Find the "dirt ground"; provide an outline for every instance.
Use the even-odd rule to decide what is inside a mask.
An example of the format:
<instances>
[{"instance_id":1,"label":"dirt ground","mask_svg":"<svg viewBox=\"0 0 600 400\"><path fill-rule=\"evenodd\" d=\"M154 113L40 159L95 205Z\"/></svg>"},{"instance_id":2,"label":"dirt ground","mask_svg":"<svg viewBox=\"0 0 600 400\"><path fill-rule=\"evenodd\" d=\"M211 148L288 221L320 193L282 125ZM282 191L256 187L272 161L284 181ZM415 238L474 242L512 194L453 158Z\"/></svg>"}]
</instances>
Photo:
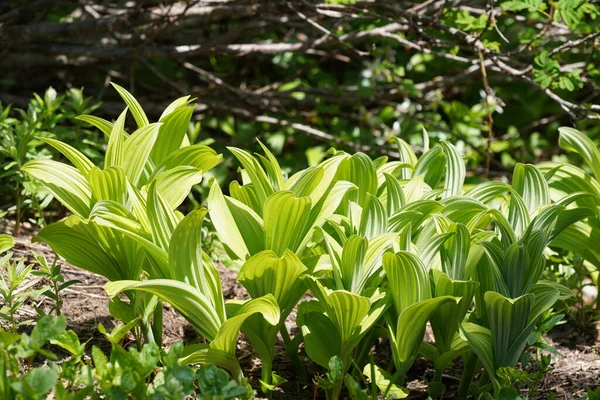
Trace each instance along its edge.
<instances>
[{"instance_id":1,"label":"dirt ground","mask_svg":"<svg viewBox=\"0 0 600 400\"><path fill-rule=\"evenodd\" d=\"M600 386L600 325L596 323L582 329L576 328L576 324L568 323L556 328L547 339L549 344L556 348L560 355L552 355L552 370L539 385L537 398L545 399L554 394L556 399L576 399L585 394L587 389ZM103 288L107 279L64 263L63 270L66 280L75 279L82 281L63 291L63 312L67 319L69 328L77 332L82 341L92 338L89 345L94 344L108 350L110 345L97 330L98 322L111 329L115 323L108 312L108 298ZM315 392L312 384L300 383L281 343L278 343L274 371L289 380L273 393L272 399L324 399L324 393L320 391ZM195 332L187 322L170 305L165 305L164 322L164 341L166 346L183 339L186 344L195 340ZM407 386L411 389L410 399L427 399L427 390L422 377L431 378L433 373L431 364L420 358L409 373ZM251 383L258 388L260 375L260 363L246 341L241 338L238 350L238 357ZM236 273L219 265L225 298L245 298L245 291L235 280ZM30 238L26 235L17 239L14 251L16 257L22 256L29 258L32 251L47 254L49 259L53 259L53 254L46 246L37 243L31 244ZM460 365L453 370L446 371L445 382L448 388L445 398L450 399L455 398L452 392L457 386L460 375ZM36 315L34 307L43 307L45 303L41 301L35 304L28 304L19 310L19 318L29 319ZM34 277L25 283L22 290L30 290L43 284L38 278ZM323 372L304 357L310 376ZM293 325L294 314L288 322ZM385 344L381 344L384 353Z\"/></svg>"}]
</instances>

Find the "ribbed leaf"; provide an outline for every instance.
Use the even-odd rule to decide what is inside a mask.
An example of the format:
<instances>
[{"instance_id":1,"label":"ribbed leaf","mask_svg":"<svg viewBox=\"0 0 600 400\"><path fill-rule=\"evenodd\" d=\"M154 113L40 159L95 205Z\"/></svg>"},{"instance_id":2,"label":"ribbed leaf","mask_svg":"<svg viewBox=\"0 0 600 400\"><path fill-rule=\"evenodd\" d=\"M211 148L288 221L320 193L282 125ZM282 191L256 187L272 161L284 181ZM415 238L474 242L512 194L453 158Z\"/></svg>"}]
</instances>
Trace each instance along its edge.
<instances>
[{"instance_id":1,"label":"ribbed leaf","mask_svg":"<svg viewBox=\"0 0 600 400\"><path fill-rule=\"evenodd\" d=\"M531 310L534 299L534 295L530 294L519 297L515 299L510 299L494 292L486 292L484 298L485 304L489 319L489 324L492 337L495 365L496 368L504 366L513 366L501 361L504 360L518 358L522 351L525 344L524 340L519 345L517 349L513 348L516 342L525 330L528 324ZM509 349L513 349L512 354L508 354Z\"/></svg>"},{"instance_id":2,"label":"ribbed leaf","mask_svg":"<svg viewBox=\"0 0 600 400\"><path fill-rule=\"evenodd\" d=\"M492 335L491 330L473 323L466 322L461 327L461 333L473 351L478 357L484 366L493 382L497 383L495 362Z\"/></svg>"},{"instance_id":3,"label":"ribbed leaf","mask_svg":"<svg viewBox=\"0 0 600 400\"><path fill-rule=\"evenodd\" d=\"M264 242L264 231L262 221L258 215L251 209L242 203L234 199L225 199L217 182L213 180L208 198L208 203L211 220L220 239L239 259L244 260L249 256L257 253L265 249Z\"/></svg>"},{"instance_id":4,"label":"ribbed leaf","mask_svg":"<svg viewBox=\"0 0 600 400\"><path fill-rule=\"evenodd\" d=\"M196 100L196 98L192 98L188 95L179 98L175 100L167 106L161 115L159 119L160 122L161 120L167 116L177 110L188 105L192 102Z\"/></svg>"},{"instance_id":5,"label":"ribbed leaf","mask_svg":"<svg viewBox=\"0 0 600 400\"><path fill-rule=\"evenodd\" d=\"M559 146L564 150L577 152L582 157L586 163L592 170L597 181L600 181L600 153L592 140L583 133L575 129L568 127L561 127L559 130Z\"/></svg>"},{"instance_id":6,"label":"ribbed leaf","mask_svg":"<svg viewBox=\"0 0 600 400\"><path fill-rule=\"evenodd\" d=\"M169 155L180 148L187 131L193 111L193 107L181 107L171 112L165 116L161 117L160 122L162 123L156 139L156 143L152 149L150 157L155 164L158 164L162 161Z\"/></svg>"},{"instance_id":7,"label":"ribbed leaf","mask_svg":"<svg viewBox=\"0 0 600 400\"><path fill-rule=\"evenodd\" d=\"M190 145L192 146L187 146L173 152L163 159L161 163L157 165L150 179L163 172L181 166L188 166L196 168L204 173L206 173L216 166L220 161L223 155L217 154L212 148L202 145Z\"/></svg>"},{"instance_id":8,"label":"ribbed leaf","mask_svg":"<svg viewBox=\"0 0 600 400\"><path fill-rule=\"evenodd\" d=\"M466 172L466 168L462 158L454 146L445 141L441 141L441 145L446 156L446 175L444 185L445 190L442 197L445 198L461 194L464 182Z\"/></svg>"},{"instance_id":9,"label":"ribbed leaf","mask_svg":"<svg viewBox=\"0 0 600 400\"><path fill-rule=\"evenodd\" d=\"M285 185L283 173L278 162L276 158L268 148L258 139L258 142L264 152L266 157L262 157L261 160L266 171L271 180L273 186L276 191L285 190Z\"/></svg>"},{"instance_id":10,"label":"ribbed leaf","mask_svg":"<svg viewBox=\"0 0 600 400\"><path fill-rule=\"evenodd\" d=\"M59 162L48 160L34 160L25 164L22 169L39 181L67 208L75 214L84 218L88 216L90 211L92 192L85 178L77 169Z\"/></svg>"},{"instance_id":11,"label":"ribbed leaf","mask_svg":"<svg viewBox=\"0 0 600 400\"><path fill-rule=\"evenodd\" d=\"M387 215L385 207L377 197L368 193L366 203L361 216L359 228L359 234L369 239L376 235L381 234L387 231Z\"/></svg>"},{"instance_id":12,"label":"ribbed leaf","mask_svg":"<svg viewBox=\"0 0 600 400\"><path fill-rule=\"evenodd\" d=\"M172 235L178 222L176 215L169 205L158 192L155 183L153 182L148 189L147 212L148 219L152 232L152 239L154 243L167 252L170 241Z\"/></svg>"},{"instance_id":13,"label":"ribbed leaf","mask_svg":"<svg viewBox=\"0 0 600 400\"><path fill-rule=\"evenodd\" d=\"M297 256L289 250L286 249L282 257L278 257L277 254L270 250L265 250L255 255L246 261L240 270L238 277L238 281L245 287L252 298L257 298L269 294L273 295L281 311L282 318L286 318L306 291L306 286L299 278L306 270L306 268Z\"/></svg>"},{"instance_id":14,"label":"ribbed leaf","mask_svg":"<svg viewBox=\"0 0 600 400\"><path fill-rule=\"evenodd\" d=\"M549 188L546 180L540 170L533 165L517 164L514 169L512 186L514 191L516 191L522 198L529 213L533 214L539 209L550 204Z\"/></svg>"},{"instance_id":15,"label":"ribbed leaf","mask_svg":"<svg viewBox=\"0 0 600 400\"><path fill-rule=\"evenodd\" d=\"M403 311L412 305L421 301L431 298L431 291L427 269L416 256L407 252L399 252L395 254L389 253L384 254L382 259L383 267L389 282L389 286L396 312L400 315Z\"/></svg>"},{"instance_id":16,"label":"ribbed leaf","mask_svg":"<svg viewBox=\"0 0 600 400\"><path fill-rule=\"evenodd\" d=\"M433 271L435 286L434 292L436 297L445 296L452 296L461 299L458 303L451 302L441 305L431 314L430 321L435 337L436 346L439 353L443 353L452 349L452 344L455 336L458 332L459 328L472 304L474 295L480 283L473 281L468 281L452 280L445 274L440 271Z\"/></svg>"},{"instance_id":17,"label":"ribbed leaf","mask_svg":"<svg viewBox=\"0 0 600 400\"><path fill-rule=\"evenodd\" d=\"M408 164L414 168L416 165L418 160L414 152L409 144L403 140L397 137L393 137L396 141L398 148L399 157L399 161ZM408 179L412 178L412 171L408 169L402 169L400 179Z\"/></svg>"},{"instance_id":18,"label":"ribbed leaf","mask_svg":"<svg viewBox=\"0 0 600 400\"><path fill-rule=\"evenodd\" d=\"M4 253L14 247L14 240L11 235L4 234L0 234L0 254Z\"/></svg>"},{"instance_id":19,"label":"ribbed leaf","mask_svg":"<svg viewBox=\"0 0 600 400\"><path fill-rule=\"evenodd\" d=\"M150 123L149 122L144 111L138 102L133 96L132 94L118 84L111 82L112 85L117 91L127 105L131 112L135 120L138 127L140 128Z\"/></svg>"},{"instance_id":20,"label":"ribbed leaf","mask_svg":"<svg viewBox=\"0 0 600 400\"><path fill-rule=\"evenodd\" d=\"M274 193L274 190L270 183L269 179L267 175L260 165L260 164L252 155L245 151L234 147L228 147L228 148L241 164L254 186L261 208L257 211L259 215L262 215L262 208L268 197Z\"/></svg>"},{"instance_id":21,"label":"ribbed leaf","mask_svg":"<svg viewBox=\"0 0 600 400\"><path fill-rule=\"evenodd\" d=\"M205 296L192 286L186 283L169 279L154 279L145 281L126 281L128 280L107 283L105 288L109 296L113 297L126 290L138 290L151 293L159 297L170 304L178 310L202 336L211 341L218 337L219 331L224 322L215 311L211 302Z\"/></svg>"},{"instance_id":22,"label":"ribbed leaf","mask_svg":"<svg viewBox=\"0 0 600 400\"><path fill-rule=\"evenodd\" d=\"M177 209L189 194L193 186L200 183L202 180L202 171L194 167L188 166L182 166L167 170L157 175L155 179L157 191L169 206L173 210Z\"/></svg>"},{"instance_id":23,"label":"ribbed leaf","mask_svg":"<svg viewBox=\"0 0 600 400\"><path fill-rule=\"evenodd\" d=\"M268 198L264 206L264 217L265 245L266 249L273 250L278 256L282 256L287 248L296 252L305 236L307 232L311 206L310 197L297 198L292 192L285 191L276 193Z\"/></svg>"},{"instance_id":24,"label":"ribbed leaf","mask_svg":"<svg viewBox=\"0 0 600 400\"><path fill-rule=\"evenodd\" d=\"M157 138L161 123L148 124L138 129L127 138L124 144L124 156L122 164L128 179L136 186L139 182L145 165L148 160L153 147Z\"/></svg>"},{"instance_id":25,"label":"ribbed leaf","mask_svg":"<svg viewBox=\"0 0 600 400\"><path fill-rule=\"evenodd\" d=\"M128 195L127 183L123 169L117 166L113 166L101 171L98 167L94 167L89 171L88 180L91 191L95 201L107 200L111 200L125 206Z\"/></svg>"},{"instance_id":26,"label":"ribbed leaf","mask_svg":"<svg viewBox=\"0 0 600 400\"><path fill-rule=\"evenodd\" d=\"M401 184L395 177L388 174L384 174L385 178L386 192L386 200L387 212L388 216L390 216L397 212L406 202Z\"/></svg>"},{"instance_id":27,"label":"ribbed leaf","mask_svg":"<svg viewBox=\"0 0 600 400\"><path fill-rule=\"evenodd\" d=\"M76 216L71 216L66 219L49 225L44 228L31 240L35 242L45 242L56 252L64 258L68 263L92 272L106 277L110 280L127 279L127 274L120 268L126 265L119 265L116 260L106 253L101 244L101 239L96 235L91 227L92 223L86 223Z\"/></svg>"},{"instance_id":28,"label":"ribbed leaf","mask_svg":"<svg viewBox=\"0 0 600 400\"><path fill-rule=\"evenodd\" d=\"M333 322L324 314L316 312L305 313L303 320L302 331L304 339L304 346L307 354L311 360L325 368L328 368L329 361L332 357L341 354L341 339L337 329Z\"/></svg>"},{"instance_id":29,"label":"ribbed leaf","mask_svg":"<svg viewBox=\"0 0 600 400\"><path fill-rule=\"evenodd\" d=\"M58 140L53 139L49 138L39 137L39 139L53 147L66 157L79 171L84 177L87 177L88 173L95 165L83 154L73 147L69 145Z\"/></svg>"},{"instance_id":30,"label":"ribbed leaf","mask_svg":"<svg viewBox=\"0 0 600 400\"><path fill-rule=\"evenodd\" d=\"M367 194L377 195L378 185L377 171L371 159L366 155L362 153L357 153L343 160L340 164L337 171L337 179L347 181L356 185L358 189L356 193L352 195L351 200L355 200L361 207L365 207L367 200Z\"/></svg>"},{"instance_id":31,"label":"ribbed leaf","mask_svg":"<svg viewBox=\"0 0 600 400\"><path fill-rule=\"evenodd\" d=\"M225 310L221 284L219 274L211 260L202 252L202 221L208 210L203 209L193 211L180 221L172 235L169 247L169 263L172 278L189 284L195 288L209 300L221 320L225 320Z\"/></svg>"},{"instance_id":32,"label":"ribbed leaf","mask_svg":"<svg viewBox=\"0 0 600 400\"><path fill-rule=\"evenodd\" d=\"M104 169L114 165L118 166L122 166L125 157L124 152L125 151L124 144L126 134L124 128L128 110L126 107L112 127L108 142L105 158Z\"/></svg>"},{"instance_id":33,"label":"ribbed leaf","mask_svg":"<svg viewBox=\"0 0 600 400\"><path fill-rule=\"evenodd\" d=\"M268 294L267 295L247 301L242 306L238 311L235 316L229 318L222 324L216 337L211 343L211 348L217 349L229 354L235 353L239 332L246 319L255 314L260 314L266 322L272 325L277 325L280 320L280 312L277 303L272 295Z\"/></svg>"},{"instance_id":34,"label":"ribbed leaf","mask_svg":"<svg viewBox=\"0 0 600 400\"><path fill-rule=\"evenodd\" d=\"M412 360L417 354L424 337L426 324L432 314L437 308L446 303L452 303L457 304L459 299L451 296L443 296L421 301L409 306L402 311L398 320L396 330L396 350L394 353L401 363Z\"/></svg>"},{"instance_id":35,"label":"ribbed leaf","mask_svg":"<svg viewBox=\"0 0 600 400\"><path fill-rule=\"evenodd\" d=\"M75 119L86 122L92 125L100 130L105 136L109 137L112 131L113 127L113 123L110 122L102 118L91 115L82 115L75 117Z\"/></svg>"},{"instance_id":36,"label":"ribbed leaf","mask_svg":"<svg viewBox=\"0 0 600 400\"><path fill-rule=\"evenodd\" d=\"M414 177L422 177L424 183L434 189L441 181L446 170L446 155L441 147L435 147L430 150L421 156L415 168Z\"/></svg>"}]
</instances>

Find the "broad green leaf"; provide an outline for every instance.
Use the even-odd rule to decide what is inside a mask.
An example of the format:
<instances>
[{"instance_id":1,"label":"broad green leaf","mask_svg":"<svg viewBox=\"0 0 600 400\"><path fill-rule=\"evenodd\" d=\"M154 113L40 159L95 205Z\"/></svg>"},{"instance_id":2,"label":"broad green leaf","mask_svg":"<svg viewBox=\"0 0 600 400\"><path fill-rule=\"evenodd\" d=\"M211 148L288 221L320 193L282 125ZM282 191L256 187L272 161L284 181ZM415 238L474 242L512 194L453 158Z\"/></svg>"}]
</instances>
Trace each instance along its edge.
<instances>
[{"instance_id":1,"label":"broad green leaf","mask_svg":"<svg viewBox=\"0 0 600 400\"><path fill-rule=\"evenodd\" d=\"M293 252L288 249L284 253L280 258L276 253L270 250L266 250L259 253L248 259L243 265L238 275L238 280L246 289L252 298L256 298L271 294L279 306L283 318L287 317L297 303L306 292L306 288L304 284L299 278L307 269L301 261Z\"/></svg>"},{"instance_id":2,"label":"broad green leaf","mask_svg":"<svg viewBox=\"0 0 600 400\"><path fill-rule=\"evenodd\" d=\"M159 174L174 168L185 166L195 167L196 168L204 173L206 173L216 166L220 161L223 155L217 154L212 148L202 145L190 145L182 148L171 153L157 165L150 180Z\"/></svg>"},{"instance_id":3,"label":"broad green leaf","mask_svg":"<svg viewBox=\"0 0 600 400\"><path fill-rule=\"evenodd\" d=\"M352 156L345 158L340 164L337 170L337 179L350 182L357 186L357 192L350 198L357 202L361 207L365 207L367 200L367 194L376 195L378 187L377 171L371 159L366 155L362 153L357 153Z\"/></svg>"},{"instance_id":4,"label":"broad green leaf","mask_svg":"<svg viewBox=\"0 0 600 400\"><path fill-rule=\"evenodd\" d=\"M225 313L221 283L218 273L212 262L208 261L202 250L202 222L208 210L202 209L193 211L180 221L170 238L169 251L169 263L172 278L189 284L205 295L211 302L220 319L225 320Z\"/></svg>"},{"instance_id":5,"label":"broad green leaf","mask_svg":"<svg viewBox=\"0 0 600 400\"><path fill-rule=\"evenodd\" d=\"M405 141L395 136L394 138L398 147L399 157L399 161L408 164L414 168L418 161L416 156L410 145ZM406 169L402 169L400 179L411 179L413 175L411 170Z\"/></svg>"},{"instance_id":6,"label":"broad green leaf","mask_svg":"<svg viewBox=\"0 0 600 400\"><path fill-rule=\"evenodd\" d=\"M278 162L276 158L268 148L258 139L258 142L267 157L260 158L266 171L271 180L273 186L276 191L285 190L285 185L283 173Z\"/></svg>"},{"instance_id":7,"label":"broad green leaf","mask_svg":"<svg viewBox=\"0 0 600 400\"><path fill-rule=\"evenodd\" d=\"M446 141L441 141L441 145L446 156L446 175L444 185L445 190L442 197L447 198L453 196L462 194L463 186L466 172L466 168L463 159L457 151L455 147Z\"/></svg>"},{"instance_id":8,"label":"broad green leaf","mask_svg":"<svg viewBox=\"0 0 600 400\"><path fill-rule=\"evenodd\" d=\"M190 107L181 107L161 117L160 122L162 125L159 129L155 144L151 152L150 157L155 164L159 164L162 161L169 155L180 148L187 131L194 108Z\"/></svg>"},{"instance_id":9,"label":"broad green leaf","mask_svg":"<svg viewBox=\"0 0 600 400\"><path fill-rule=\"evenodd\" d=\"M262 208L268 197L272 195L275 191L271 185L267 175L260 165L260 164L252 155L245 151L234 147L228 147L228 148L241 164L254 186L261 208L257 211L260 216L262 213Z\"/></svg>"},{"instance_id":10,"label":"broad green leaf","mask_svg":"<svg viewBox=\"0 0 600 400\"><path fill-rule=\"evenodd\" d=\"M127 116L128 109L126 107L112 127L108 142L105 158L104 169L114 165L122 167L125 156L124 152L125 150L125 139L126 135L124 127L125 127L125 121Z\"/></svg>"},{"instance_id":11,"label":"broad green leaf","mask_svg":"<svg viewBox=\"0 0 600 400\"><path fill-rule=\"evenodd\" d=\"M89 185L95 201L107 200L111 200L125 206L128 195L127 184L124 171L121 167L113 166L101 171L98 167L94 167L89 171L88 178Z\"/></svg>"},{"instance_id":12,"label":"broad green leaf","mask_svg":"<svg viewBox=\"0 0 600 400\"><path fill-rule=\"evenodd\" d=\"M63 257L67 262L71 264L106 277L110 280L127 279L127 274L123 268L127 265L120 265L117 260L108 255L102 246L98 236L94 234L94 230L91 226L92 222L87 223L75 216L71 216L64 220L49 225L43 228L32 240L34 242L45 242L55 251Z\"/></svg>"},{"instance_id":13,"label":"broad green leaf","mask_svg":"<svg viewBox=\"0 0 600 400\"><path fill-rule=\"evenodd\" d=\"M110 122L102 118L96 116L90 115L82 115L75 117L75 119L86 122L92 125L100 130L105 136L109 137L112 131L113 127L113 123Z\"/></svg>"},{"instance_id":14,"label":"broad green leaf","mask_svg":"<svg viewBox=\"0 0 600 400\"><path fill-rule=\"evenodd\" d=\"M377 197L369 193L367 196L366 203L361 216L359 228L359 234L369 239L379 234L385 233L387 230L387 215L385 207Z\"/></svg>"},{"instance_id":15,"label":"broad green leaf","mask_svg":"<svg viewBox=\"0 0 600 400\"><path fill-rule=\"evenodd\" d=\"M208 204L211 220L220 239L240 260L244 260L249 256L257 253L265 249L264 242L264 232L262 220L254 211L241 202L234 199L229 199L224 196L217 182L213 180L208 198Z\"/></svg>"},{"instance_id":16,"label":"broad green leaf","mask_svg":"<svg viewBox=\"0 0 600 400\"><path fill-rule=\"evenodd\" d=\"M586 163L592 170L597 181L600 181L600 154L594 142L585 134L575 129L568 127L559 127L559 146L564 150L577 152L582 157Z\"/></svg>"},{"instance_id":17,"label":"broad green leaf","mask_svg":"<svg viewBox=\"0 0 600 400\"><path fill-rule=\"evenodd\" d=\"M326 315L316 312L305 313L303 319L302 332L304 339L304 344L307 355L316 363L327 369L331 357L341 354L341 339L337 328L331 320Z\"/></svg>"},{"instance_id":18,"label":"broad green leaf","mask_svg":"<svg viewBox=\"0 0 600 400\"><path fill-rule=\"evenodd\" d=\"M303 240L309 227L307 225L310 216L311 204L310 197L297 198L292 192L285 191L276 193L269 197L265 203L264 208L264 219L265 245L266 249L273 250L278 256L282 256L287 248L296 252Z\"/></svg>"},{"instance_id":19,"label":"broad green leaf","mask_svg":"<svg viewBox=\"0 0 600 400\"><path fill-rule=\"evenodd\" d=\"M88 216L90 211L92 194L89 186L85 178L77 169L59 162L48 160L33 160L25 164L22 169L29 174L38 180L67 208L75 214L84 218Z\"/></svg>"},{"instance_id":20,"label":"broad green leaf","mask_svg":"<svg viewBox=\"0 0 600 400\"><path fill-rule=\"evenodd\" d=\"M39 139L53 147L66 157L79 171L85 178L93 167L94 169L94 164L83 154L79 151L73 147L69 145L58 140L49 138L39 137Z\"/></svg>"},{"instance_id":21,"label":"broad green leaf","mask_svg":"<svg viewBox=\"0 0 600 400\"><path fill-rule=\"evenodd\" d=\"M11 249L14 245L14 240L11 235L4 234L0 234L0 254L4 253Z\"/></svg>"},{"instance_id":22,"label":"broad green leaf","mask_svg":"<svg viewBox=\"0 0 600 400\"><path fill-rule=\"evenodd\" d=\"M122 164L127 177L134 185L138 185L141 176L151 151L154 146L159 131L161 127L161 123L148 124L140 128L127 137L123 145L124 152Z\"/></svg>"},{"instance_id":23,"label":"broad green leaf","mask_svg":"<svg viewBox=\"0 0 600 400\"><path fill-rule=\"evenodd\" d=\"M202 181L202 171L194 167L188 166L180 166L164 171L156 176L156 187L157 191L162 197L172 210L177 209L189 194L192 187Z\"/></svg>"},{"instance_id":24,"label":"broad green leaf","mask_svg":"<svg viewBox=\"0 0 600 400\"><path fill-rule=\"evenodd\" d=\"M160 122L161 120L167 116L178 109L185 107L191 103L192 102L196 100L196 98L192 98L188 95L179 98L175 100L165 108L159 119Z\"/></svg>"},{"instance_id":25,"label":"broad green leaf","mask_svg":"<svg viewBox=\"0 0 600 400\"><path fill-rule=\"evenodd\" d=\"M126 290L138 290L151 293L159 297L173 306L184 316L201 335L212 341L216 338L223 323L224 322L215 310L211 301L194 287L186 283L169 279L153 279L145 281L130 281L126 280L106 283L105 289L109 296L113 297Z\"/></svg>"},{"instance_id":26,"label":"broad green leaf","mask_svg":"<svg viewBox=\"0 0 600 400\"><path fill-rule=\"evenodd\" d=\"M386 398L399 399L408 397L409 393L408 389L394 384L393 377L390 373L375 365L367 364L363 369L363 374L372 382L374 382L382 393L386 394ZM374 370L374 376L371 375Z\"/></svg>"},{"instance_id":27,"label":"broad green leaf","mask_svg":"<svg viewBox=\"0 0 600 400\"><path fill-rule=\"evenodd\" d=\"M409 306L401 312L397 323L395 344L396 348L395 354L401 364L412 359L417 355L420 345L423 340L425 331L426 324L429 319L431 314L439 307L444 304L449 303L457 304L460 299L452 296L441 296L421 301L420 301Z\"/></svg>"},{"instance_id":28,"label":"broad green leaf","mask_svg":"<svg viewBox=\"0 0 600 400\"><path fill-rule=\"evenodd\" d=\"M156 184L153 182L148 189L147 214L151 229L153 242L162 249L168 251L169 242L178 222L177 218L170 206L157 191Z\"/></svg>"},{"instance_id":29,"label":"broad green leaf","mask_svg":"<svg viewBox=\"0 0 600 400\"><path fill-rule=\"evenodd\" d=\"M400 315L404 310L416 303L431 298L431 290L429 280L428 272L426 268L418 257L408 252L399 252L395 254L391 253L387 253L383 255L383 267L389 282L389 286L396 312Z\"/></svg>"},{"instance_id":30,"label":"broad green leaf","mask_svg":"<svg viewBox=\"0 0 600 400\"><path fill-rule=\"evenodd\" d=\"M486 292L484 298L485 304L489 319L489 323L492 339L495 364L495 368L506 366L513 366L502 360L518 359L524 347L526 338L521 343L517 343L517 339L522 338L526 328L529 322L529 318L535 296L531 293L514 299L510 299L494 292ZM517 349L514 348L516 343L519 345ZM514 350L509 354L511 348Z\"/></svg>"},{"instance_id":31,"label":"broad green leaf","mask_svg":"<svg viewBox=\"0 0 600 400\"><path fill-rule=\"evenodd\" d=\"M238 311L236 315L228 319L222 324L216 337L211 343L211 348L221 350L228 354L233 354L235 353L239 332L244 322L251 316L255 314L260 314L266 322L272 325L277 325L280 320L280 311L275 299L272 295L268 294L267 295L247 301L242 306Z\"/></svg>"},{"instance_id":32,"label":"broad green leaf","mask_svg":"<svg viewBox=\"0 0 600 400\"><path fill-rule=\"evenodd\" d=\"M468 342L473 351L478 357L481 362L484 366L493 382L497 383L496 372L496 362L494 356L494 352L492 336L491 330L470 322L465 322L461 327L461 333L464 337L465 341Z\"/></svg>"},{"instance_id":33,"label":"broad green leaf","mask_svg":"<svg viewBox=\"0 0 600 400\"><path fill-rule=\"evenodd\" d=\"M127 105L131 112L135 120L138 127L139 128L149 124L149 121L144 111L138 102L133 96L132 94L118 84L111 82L112 85L117 91Z\"/></svg>"}]
</instances>

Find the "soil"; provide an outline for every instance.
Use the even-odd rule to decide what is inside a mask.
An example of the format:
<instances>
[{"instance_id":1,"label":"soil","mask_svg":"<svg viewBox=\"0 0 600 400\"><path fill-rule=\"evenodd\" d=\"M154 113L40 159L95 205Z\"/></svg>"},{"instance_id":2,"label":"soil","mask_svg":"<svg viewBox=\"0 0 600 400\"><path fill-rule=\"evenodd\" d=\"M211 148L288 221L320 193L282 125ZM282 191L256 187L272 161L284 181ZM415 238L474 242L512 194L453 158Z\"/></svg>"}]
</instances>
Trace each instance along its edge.
<instances>
[{"instance_id":1,"label":"soil","mask_svg":"<svg viewBox=\"0 0 600 400\"><path fill-rule=\"evenodd\" d=\"M546 399L553 395L558 399L577 399L584 395L587 389L593 389L600 386L600 326L597 321L582 328L572 322L559 326L547 337L548 343L560 353L552 356L552 369L538 385L536 399ZM63 292L63 313L66 317L69 328L75 331L83 341L91 339L88 348L93 344L107 350L111 345L96 329L100 322L109 330L117 323L111 318L108 308L108 298L103 288L107 280L103 277L80 269L63 262L62 270L66 280L75 279L81 281ZM282 343L278 341L273 370L288 380L273 393L272 399L325 399L323 391L314 392L314 385L299 382L293 367L286 354ZM164 345L168 346L180 340L188 343L195 340L195 331L170 305L165 304L164 319ZM427 389L423 378L432 378L432 365L424 359L417 359L406 380L411 399L427 399ZM260 362L243 336L239 342L237 355L245 373L254 387L259 388ZM31 251L45 254L50 261L54 256L51 250L42 244L31 243L29 234L17 238L13 251L16 257L23 257L32 262ZM248 297L245 291L235 279L236 273L219 264L224 295L227 299ZM446 399L452 399L460 377L460 364L447 371L444 378L447 389ZM25 305L18 311L19 319L28 320L37 315L35 307L47 307L46 300L39 300ZM391 358L386 342L376 344L378 357L383 365ZM303 355L309 376L316 376L325 372ZM38 277L32 277L23 284L23 290L31 290L44 284ZM294 326L295 313L291 314L287 326Z\"/></svg>"}]
</instances>

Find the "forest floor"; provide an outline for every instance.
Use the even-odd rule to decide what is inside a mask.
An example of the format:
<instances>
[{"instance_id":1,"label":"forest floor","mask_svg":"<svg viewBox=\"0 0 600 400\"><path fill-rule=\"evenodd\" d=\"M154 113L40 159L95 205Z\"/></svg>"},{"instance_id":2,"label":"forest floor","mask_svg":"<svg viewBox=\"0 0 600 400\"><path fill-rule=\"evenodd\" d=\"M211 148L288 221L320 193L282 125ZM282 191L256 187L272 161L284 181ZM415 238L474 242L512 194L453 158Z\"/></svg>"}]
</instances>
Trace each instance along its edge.
<instances>
[{"instance_id":1,"label":"forest floor","mask_svg":"<svg viewBox=\"0 0 600 400\"><path fill-rule=\"evenodd\" d=\"M576 399L585 394L587 389L594 389L600 385L600 324L596 322L582 328L571 321L559 326L546 338L548 343L558 351L558 355L552 355L552 369L538 385L535 399L546 399L554 395L556 399ZM104 290L105 278L64 263L62 267L65 280L76 279L80 281L63 292L63 313L67 319L68 327L78 334L82 342L91 338L88 348L94 345L108 351L111 345L96 329L100 322L109 330L116 323L110 315L108 308L108 297ZM315 392L313 384L300 383L283 345L280 341L277 345L277 354L274 364L274 371L288 380L273 394L272 399L320 399L325 397L321 390ZM165 303L164 322L164 344L168 346L180 340L190 344L196 337L194 330L173 308ZM407 376L407 385L411 391L409 399L427 399L427 389L422 378L431 378L433 372L431 363L419 358ZM247 342L242 338L238 347L238 357L251 384L257 389L260 385L260 362ZM32 263L31 252L43 253L52 261L54 255L50 249L42 244L30 242L30 237L26 234L16 239L13 251L16 257L24 256ZM224 296L228 299L247 297L245 290L235 280L236 273L219 264ZM445 374L445 383L448 389L444 398L452 400L460 377L460 365ZM21 320L32 319L36 314L35 307L44 307L44 299L23 306L18 313ZM43 284L38 277L32 277L30 281L24 283L23 291L38 288ZM303 354L309 376L324 372L318 368ZM379 357L386 361L386 349L385 343L379 343ZM288 321L292 326L295 316L293 312Z\"/></svg>"}]
</instances>

